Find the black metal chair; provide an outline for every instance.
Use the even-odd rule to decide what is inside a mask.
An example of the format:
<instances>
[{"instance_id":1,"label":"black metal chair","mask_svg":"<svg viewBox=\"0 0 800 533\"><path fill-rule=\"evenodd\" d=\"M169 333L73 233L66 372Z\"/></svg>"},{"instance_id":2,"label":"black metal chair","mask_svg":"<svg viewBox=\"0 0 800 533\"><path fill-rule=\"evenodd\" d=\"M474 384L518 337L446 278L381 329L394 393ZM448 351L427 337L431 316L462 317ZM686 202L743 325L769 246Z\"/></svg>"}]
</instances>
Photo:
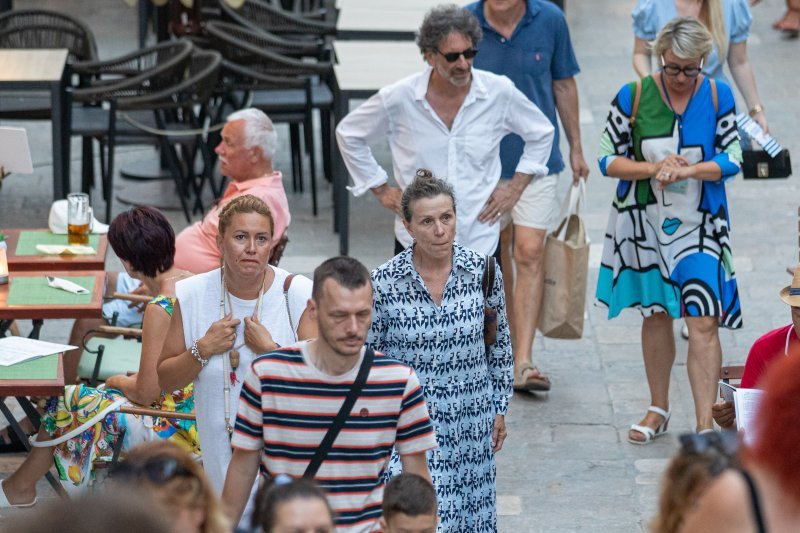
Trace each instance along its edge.
<instances>
[{"instance_id":1,"label":"black metal chair","mask_svg":"<svg viewBox=\"0 0 800 533\"><path fill-rule=\"evenodd\" d=\"M182 81L190 61L193 47L189 41L166 41L115 59L75 64L73 68L77 73L94 78L92 85L73 90L73 100L80 104L72 108L71 134L80 136L91 146L91 139L97 139L100 145L100 161L103 195L106 205L106 220L110 220L113 197L114 149L117 143L117 111L132 109L126 106L136 102L136 98L156 94ZM83 189L87 191L92 184L90 180L93 176L93 160L90 150L84 150L83 171ZM181 181L181 176L173 171L173 178L179 188L181 202L188 219L190 218L184 195L185 186ZM159 138L158 142L169 158L172 153L171 147ZM140 133L139 138L146 137ZM153 142L151 136L148 142Z\"/></svg>"},{"instance_id":2,"label":"black metal chair","mask_svg":"<svg viewBox=\"0 0 800 533\"><path fill-rule=\"evenodd\" d=\"M269 3L262 0L245 0L239 8L234 8L224 2L219 3L224 18L241 25L256 30L265 30L277 34L285 35L300 39L317 39L336 36L336 25L335 20L329 20L331 11L327 10L317 11L309 16L285 10L281 7Z\"/></svg>"},{"instance_id":3,"label":"black metal chair","mask_svg":"<svg viewBox=\"0 0 800 533\"><path fill-rule=\"evenodd\" d=\"M330 146L331 118L333 96L327 84L322 82L332 76L333 68L330 62L312 61L297 59L308 51L301 43L293 47L284 40L282 44L277 42L274 37L259 31L219 21L212 21L207 24L206 31L213 46L221 52L227 61L241 68L245 66L249 71L266 76L266 80L285 83L282 88L275 85L252 88L245 85L244 90L254 90L251 105L265 111L277 122L302 123L306 148L309 155L313 214L318 214L316 183L316 170L312 116L311 112L315 108L320 110L323 133L323 151L326 162L326 175L329 176ZM307 86L302 88L292 79L306 79ZM298 152L293 138L293 159ZM303 121L297 121L297 113L303 113ZM294 57L280 53L276 50L293 53ZM296 183L302 192L302 177ZM248 73L251 78L257 78Z\"/></svg>"}]
</instances>

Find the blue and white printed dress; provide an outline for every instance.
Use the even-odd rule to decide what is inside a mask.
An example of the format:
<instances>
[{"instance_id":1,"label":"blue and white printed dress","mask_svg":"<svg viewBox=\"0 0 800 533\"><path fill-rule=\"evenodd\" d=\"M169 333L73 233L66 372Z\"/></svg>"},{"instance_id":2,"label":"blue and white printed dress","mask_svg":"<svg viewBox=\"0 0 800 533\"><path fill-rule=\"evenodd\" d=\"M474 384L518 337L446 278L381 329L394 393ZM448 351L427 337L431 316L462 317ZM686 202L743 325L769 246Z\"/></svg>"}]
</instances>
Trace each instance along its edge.
<instances>
[{"instance_id":1,"label":"blue and white printed dress","mask_svg":"<svg viewBox=\"0 0 800 533\"><path fill-rule=\"evenodd\" d=\"M487 304L498 310L497 342L487 350L483 340L484 302L482 287L485 257L455 243L451 272L444 289L441 304L437 307L412 262L412 246L372 272L375 298L374 318L367 342L369 346L413 367L419 378L436 434L438 449L428 452L428 466L437 492L440 522L438 531L463 532L496 531L496 471L491 439L495 414L505 415L512 392L513 360L504 297L502 277L499 268ZM389 467L391 474L399 473L400 465L396 454Z\"/></svg>"}]
</instances>

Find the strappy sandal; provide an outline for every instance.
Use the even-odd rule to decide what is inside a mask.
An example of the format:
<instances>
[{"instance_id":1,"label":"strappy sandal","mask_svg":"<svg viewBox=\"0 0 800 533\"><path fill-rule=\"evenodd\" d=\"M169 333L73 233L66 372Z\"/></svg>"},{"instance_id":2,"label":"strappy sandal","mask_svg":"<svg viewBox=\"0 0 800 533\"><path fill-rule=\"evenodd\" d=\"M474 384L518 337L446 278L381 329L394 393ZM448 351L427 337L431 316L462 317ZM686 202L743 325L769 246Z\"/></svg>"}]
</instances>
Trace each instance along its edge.
<instances>
[{"instance_id":1,"label":"strappy sandal","mask_svg":"<svg viewBox=\"0 0 800 533\"><path fill-rule=\"evenodd\" d=\"M629 443L637 445L645 445L650 443L656 438L666 433L668 429L668 425L671 415L671 411L666 411L656 406L650 406L647 410L663 417L664 419L660 425L655 430L652 428L644 425L634 424L630 426L630 430L636 431L644 435L645 440L641 441L632 439L629 435L628 440Z\"/></svg>"},{"instance_id":2,"label":"strappy sandal","mask_svg":"<svg viewBox=\"0 0 800 533\"><path fill-rule=\"evenodd\" d=\"M515 372L513 388L518 391L541 392L549 391L551 387L551 380L546 376L536 367L529 363L525 363ZM524 377L526 371L533 371L539 375L535 376Z\"/></svg>"},{"instance_id":3,"label":"strappy sandal","mask_svg":"<svg viewBox=\"0 0 800 533\"><path fill-rule=\"evenodd\" d=\"M38 498L34 498L32 502L24 504L11 504L7 498L4 491L2 484L4 480L0 480L0 508L26 508L33 507L37 502Z\"/></svg>"}]
</instances>

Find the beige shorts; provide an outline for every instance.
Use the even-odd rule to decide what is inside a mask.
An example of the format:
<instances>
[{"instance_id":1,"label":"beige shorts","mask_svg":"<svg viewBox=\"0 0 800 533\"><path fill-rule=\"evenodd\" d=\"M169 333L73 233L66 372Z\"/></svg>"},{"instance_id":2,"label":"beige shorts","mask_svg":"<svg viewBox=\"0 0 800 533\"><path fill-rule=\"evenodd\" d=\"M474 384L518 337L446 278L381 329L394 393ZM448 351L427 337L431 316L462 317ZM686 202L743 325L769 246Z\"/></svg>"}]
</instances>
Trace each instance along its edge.
<instances>
[{"instance_id":1,"label":"beige shorts","mask_svg":"<svg viewBox=\"0 0 800 533\"><path fill-rule=\"evenodd\" d=\"M523 192L520 198L511 211L503 214L500 221L502 231L512 222L516 225L537 229L549 230L558 212L557 185L559 174L551 174L546 176L532 180Z\"/></svg>"}]
</instances>

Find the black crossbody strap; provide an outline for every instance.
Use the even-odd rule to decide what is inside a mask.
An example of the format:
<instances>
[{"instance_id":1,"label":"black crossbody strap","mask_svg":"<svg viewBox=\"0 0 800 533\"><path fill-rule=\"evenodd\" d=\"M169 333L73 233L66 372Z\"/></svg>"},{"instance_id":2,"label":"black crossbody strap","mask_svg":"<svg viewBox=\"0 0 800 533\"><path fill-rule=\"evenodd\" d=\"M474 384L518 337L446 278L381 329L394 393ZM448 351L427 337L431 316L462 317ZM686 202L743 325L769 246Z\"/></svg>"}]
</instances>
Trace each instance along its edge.
<instances>
[{"instance_id":1,"label":"black crossbody strap","mask_svg":"<svg viewBox=\"0 0 800 533\"><path fill-rule=\"evenodd\" d=\"M373 349L367 348L356 378L340 409L316 451L314 456L304 472L303 477L307 479L313 479L330 451L336 438L343 427L364 387L368 377L375 355Z\"/></svg>"}]
</instances>

